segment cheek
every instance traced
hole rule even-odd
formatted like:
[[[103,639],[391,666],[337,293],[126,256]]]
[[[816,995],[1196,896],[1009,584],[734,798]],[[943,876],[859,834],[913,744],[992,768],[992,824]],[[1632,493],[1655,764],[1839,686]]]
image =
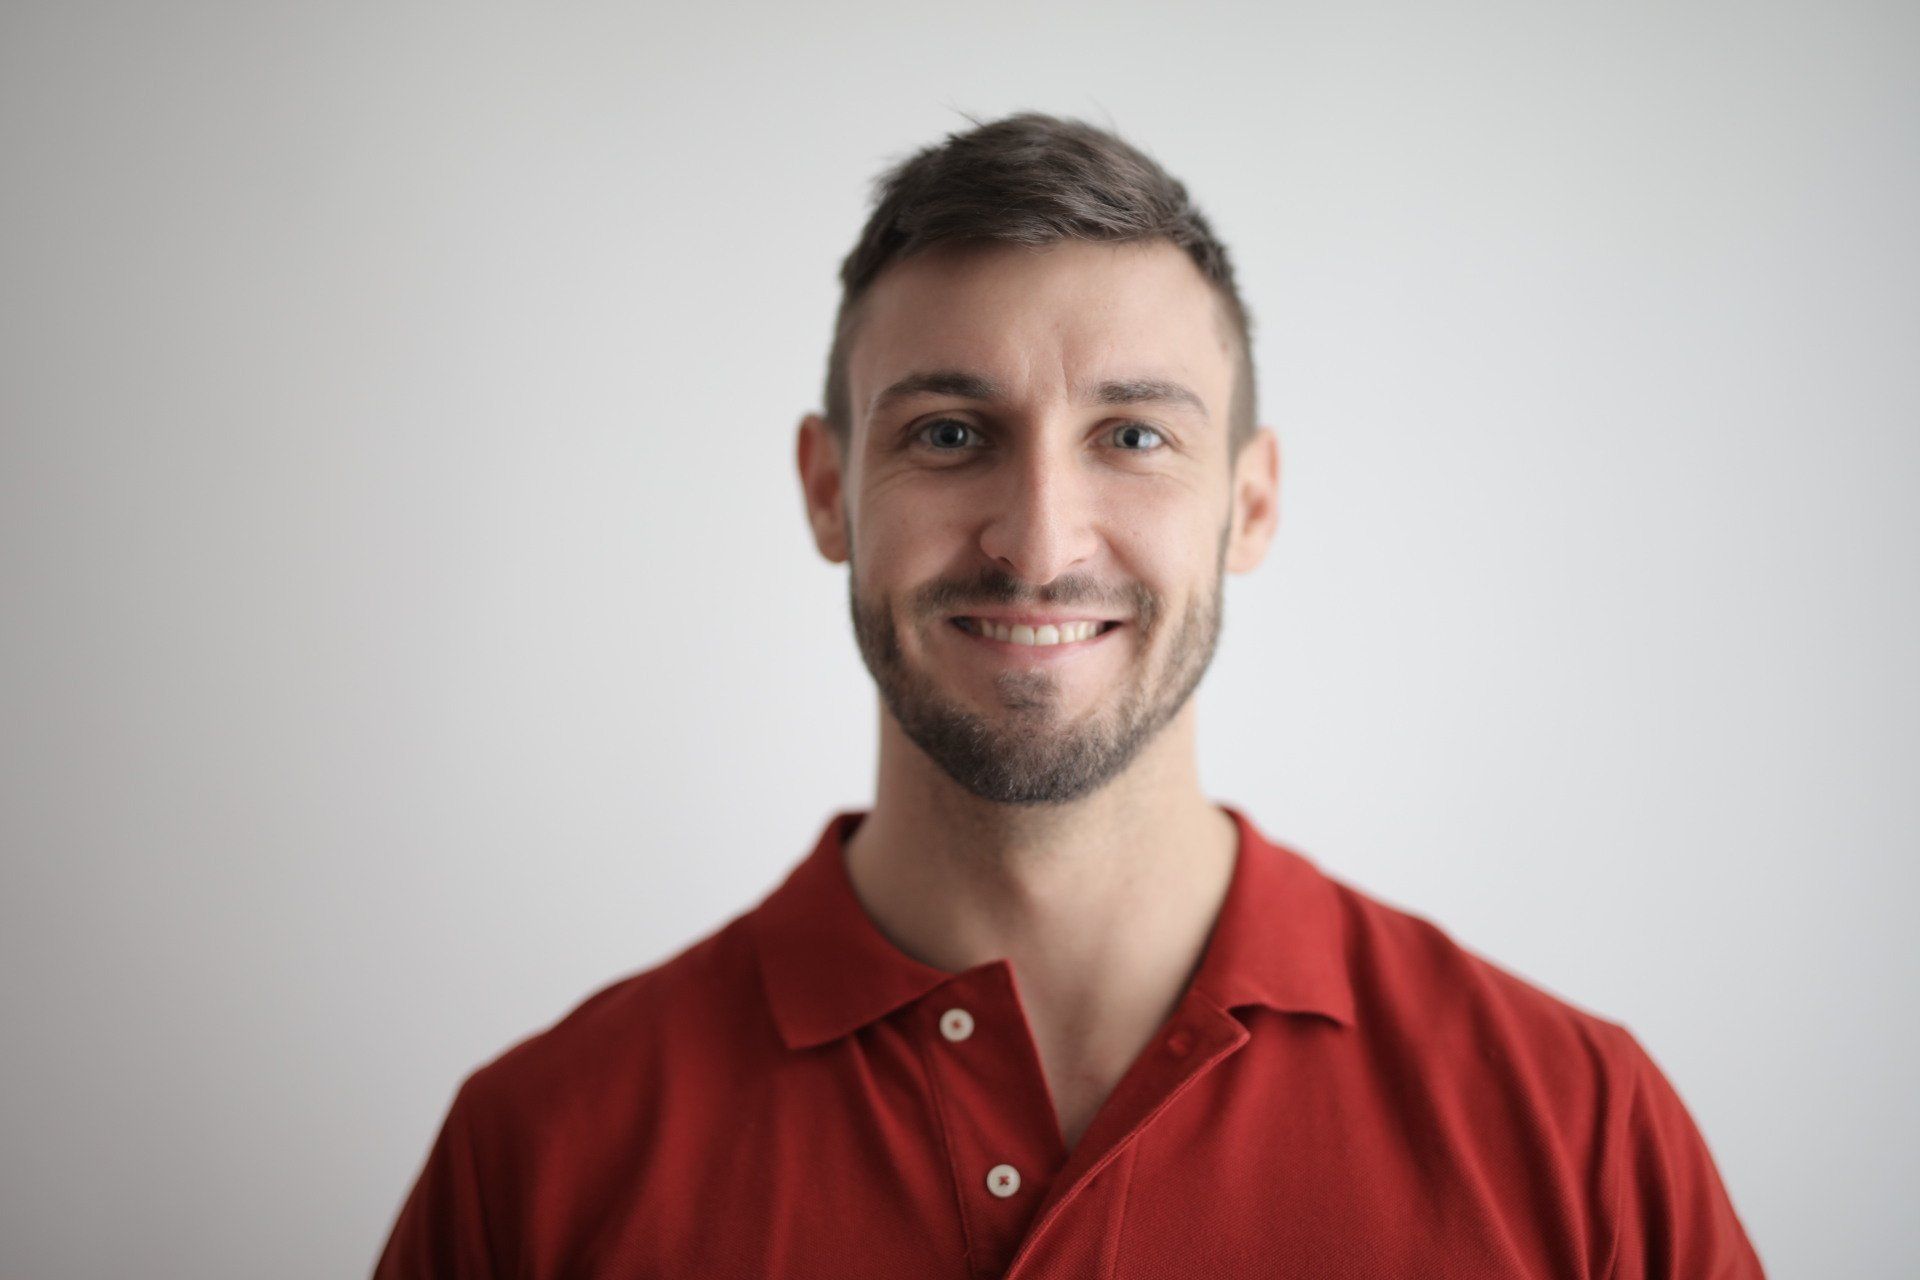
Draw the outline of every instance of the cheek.
[[[1218,551],[1218,532],[1225,515],[1205,509],[1189,493],[1169,487],[1139,486],[1105,508],[1101,519],[1111,546],[1125,568],[1155,590],[1176,590],[1202,572],[1210,574]]]
[[[952,558],[955,546],[965,538],[967,504],[951,491],[925,487],[916,490],[901,486],[864,497],[854,532],[863,578],[886,583],[907,583],[936,574]]]
[[[862,602],[875,642],[888,646],[895,661],[915,665],[929,661],[928,652],[934,641],[928,628],[933,622],[910,601],[929,583],[951,569],[950,561],[942,559],[922,522],[891,520],[874,508],[857,528],[853,591]]]

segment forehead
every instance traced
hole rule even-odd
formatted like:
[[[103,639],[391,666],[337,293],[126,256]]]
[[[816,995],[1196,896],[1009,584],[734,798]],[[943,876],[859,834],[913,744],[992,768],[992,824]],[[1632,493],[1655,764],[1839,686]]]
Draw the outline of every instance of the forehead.
[[[877,393],[901,377],[929,368],[969,370],[991,379],[1018,400],[1072,399],[1103,380],[1161,378],[1192,386],[1205,402],[1208,420],[1224,423],[1232,374],[1232,345],[1219,296],[1185,252],[1166,240],[1123,245],[1067,241],[1041,247],[994,244],[938,247],[891,266],[875,281],[864,301],[848,362],[851,409],[856,422],[866,418]]]

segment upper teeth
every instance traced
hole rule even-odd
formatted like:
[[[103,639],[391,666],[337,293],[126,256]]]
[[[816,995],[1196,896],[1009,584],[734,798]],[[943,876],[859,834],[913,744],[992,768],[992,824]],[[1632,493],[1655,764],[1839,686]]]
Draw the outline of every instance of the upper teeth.
[[[1003,641],[1026,645],[1051,645],[1084,640],[1098,633],[1103,623],[1097,620],[1082,621],[1035,627],[1022,624],[1006,626],[988,619],[968,618],[962,620],[965,626],[977,634]]]

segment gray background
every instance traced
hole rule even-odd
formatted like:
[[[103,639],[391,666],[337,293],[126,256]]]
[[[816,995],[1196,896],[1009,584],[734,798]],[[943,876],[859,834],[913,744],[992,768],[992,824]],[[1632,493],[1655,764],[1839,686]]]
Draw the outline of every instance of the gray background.
[[[1350,882],[1440,923],[1470,948],[1637,1032],[1694,1110],[1762,1257],[1776,1275],[1895,1276],[1916,1252],[1915,659],[1920,304],[1916,8],[1866,4],[975,4],[962,5],[510,6],[8,3],[0,14],[0,1016],[0,1273],[10,1277],[338,1277],[368,1270],[460,1077],[614,978],[654,964],[758,900],[806,850],[829,813],[870,797],[875,701],[849,634],[843,572],[811,551],[791,462],[793,424],[817,402],[835,279],[881,165],[982,115],[1032,106],[1111,123],[1186,180],[1234,250],[1257,322],[1264,418],[1282,438],[1282,528],[1266,566],[1229,584],[1225,639],[1200,701],[1206,787]]]

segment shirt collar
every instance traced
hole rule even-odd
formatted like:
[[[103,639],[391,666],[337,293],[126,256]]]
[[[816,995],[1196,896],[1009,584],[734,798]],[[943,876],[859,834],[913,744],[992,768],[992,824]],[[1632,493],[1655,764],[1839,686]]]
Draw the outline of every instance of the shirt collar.
[[[852,1032],[914,1001],[956,976],[907,956],[880,932],[856,897],[843,860],[844,842],[867,811],[846,809],[830,818],[810,854],[750,914],[750,925],[774,1018],[788,1048],[811,1047]],[[1230,885],[1192,987],[1226,1009],[1252,1004],[1284,1012],[1320,1014],[1348,1026],[1355,1020],[1336,888],[1309,858],[1268,839],[1236,806],[1220,805],[1235,821],[1240,840]]]

